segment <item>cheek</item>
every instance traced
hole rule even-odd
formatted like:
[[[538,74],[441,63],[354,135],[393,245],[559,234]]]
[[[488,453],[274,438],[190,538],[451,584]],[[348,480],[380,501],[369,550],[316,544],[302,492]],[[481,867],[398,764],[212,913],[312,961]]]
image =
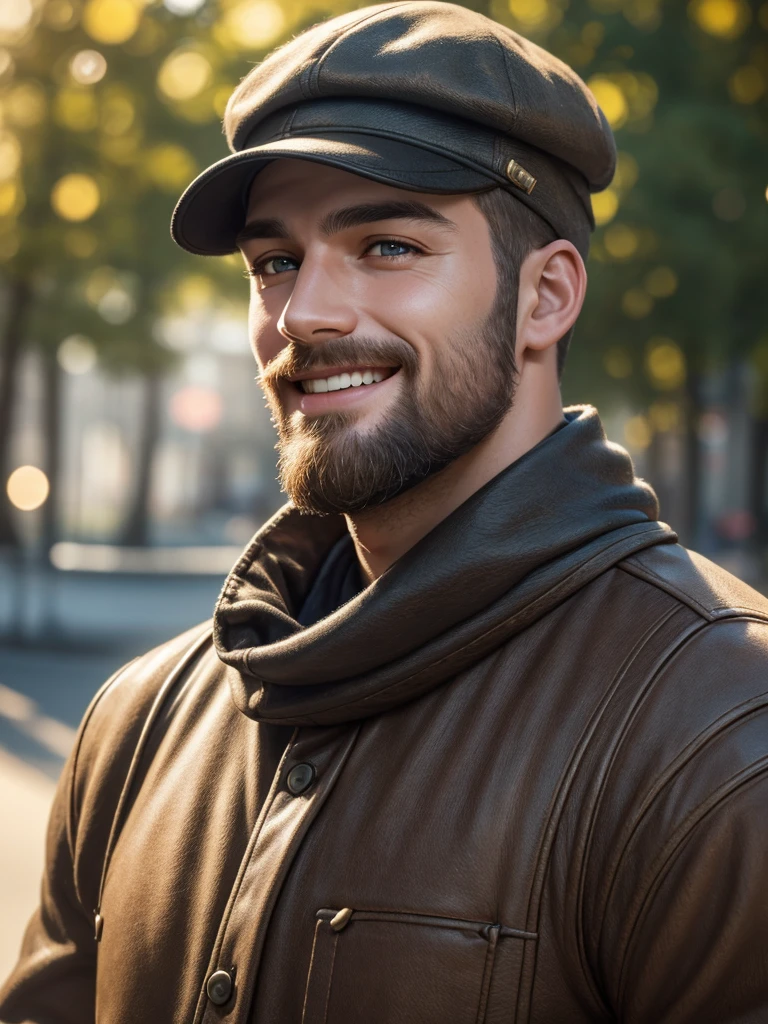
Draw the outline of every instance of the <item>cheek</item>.
[[[287,343],[277,329],[280,311],[276,312],[270,309],[269,304],[265,303],[258,292],[252,292],[250,301],[248,323],[250,345],[260,369],[276,356]]]

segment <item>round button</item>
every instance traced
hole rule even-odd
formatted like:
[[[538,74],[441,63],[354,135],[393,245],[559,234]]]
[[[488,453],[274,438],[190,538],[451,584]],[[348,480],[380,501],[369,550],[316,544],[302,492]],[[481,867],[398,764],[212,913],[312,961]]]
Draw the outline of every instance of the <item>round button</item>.
[[[310,763],[301,763],[294,766],[289,772],[287,776],[287,785],[290,792],[294,795],[299,795],[308,789],[311,785],[315,776],[315,769]]]
[[[227,971],[219,970],[210,975],[207,981],[206,988],[207,994],[212,1003],[216,1005],[223,1005],[228,1001],[232,993],[233,984],[231,975]]]

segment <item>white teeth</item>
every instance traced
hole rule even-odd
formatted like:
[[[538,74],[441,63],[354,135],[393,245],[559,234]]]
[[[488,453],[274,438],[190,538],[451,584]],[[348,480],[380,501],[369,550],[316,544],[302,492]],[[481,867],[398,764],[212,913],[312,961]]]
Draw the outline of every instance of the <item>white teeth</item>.
[[[364,370],[364,372],[356,371],[352,373],[343,373],[339,375],[333,375],[325,379],[319,378],[301,381],[300,385],[305,393],[325,393],[379,382],[385,379],[386,374],[381,371]]]

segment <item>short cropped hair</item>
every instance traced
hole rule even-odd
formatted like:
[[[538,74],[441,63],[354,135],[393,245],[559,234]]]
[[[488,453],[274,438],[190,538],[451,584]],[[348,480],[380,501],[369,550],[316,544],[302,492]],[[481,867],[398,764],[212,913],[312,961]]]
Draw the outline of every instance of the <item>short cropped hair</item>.
[[[485,192],[472,194],[471,197],[489,223],[493,253],[498,275],[498,286],[505,289],[512,306],[516,310],[520,270],[522,263],[531,251],[544,247],[559,236],[545,220],[503,189],[497,187]],[[562,377],[565,360],[574,330],[573,325],[568,333],[557,341],[557,366],[558,380]]]

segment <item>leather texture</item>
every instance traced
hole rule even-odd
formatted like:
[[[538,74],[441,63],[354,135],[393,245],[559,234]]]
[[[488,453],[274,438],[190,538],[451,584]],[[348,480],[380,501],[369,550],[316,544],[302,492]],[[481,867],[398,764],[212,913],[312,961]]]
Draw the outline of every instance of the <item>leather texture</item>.
[[[0,995],[0,1020],[49,1024],[168,1022],[268,1024],[573,1024],[760,1024],[768,1018],[768,818],[768,600],[713,564],[678,545],[624,451],[606,440],[594,409],[568,409],[566,425],[489,483],[371,586],[327,618],[302,630],[295,617],[343,521],[280,513],[255,538],[227,581],[212,624],[203,624],[131,663],[110,680],[91,704],[60,782],[51,820],[41,908],[30,923],[18,965]],[[231,996],[220,1006],[208,997],[205,981],[217,970],[231,978]],[[287,777],[298,764],[312,766],[311,785],[293,794]],[[103,920],[100,942],[94,941],[94,909]]]
[[[616,167],[616,147],[611,128],[584,81],[561,60],[507,27],[462,6],[430,0],[403,0],[363,8],[319,23],[277,49],[245,76],[227,104],[223,127],[232,153],[205,170],[184,192],[173,215],[171,231],[176,242],[190,252],[211,255],[236,251],[236,236],[244,222],[246,193],[258,171],[275,158],[294,157],[327,163],[403,189],[452,194],[502,187],[546,220],[558,236],[570,239],[586,259],[593,222],[590,194],[608,187]],[[519,186],[506,171],[513,158],[537,180],[531,192]]]

